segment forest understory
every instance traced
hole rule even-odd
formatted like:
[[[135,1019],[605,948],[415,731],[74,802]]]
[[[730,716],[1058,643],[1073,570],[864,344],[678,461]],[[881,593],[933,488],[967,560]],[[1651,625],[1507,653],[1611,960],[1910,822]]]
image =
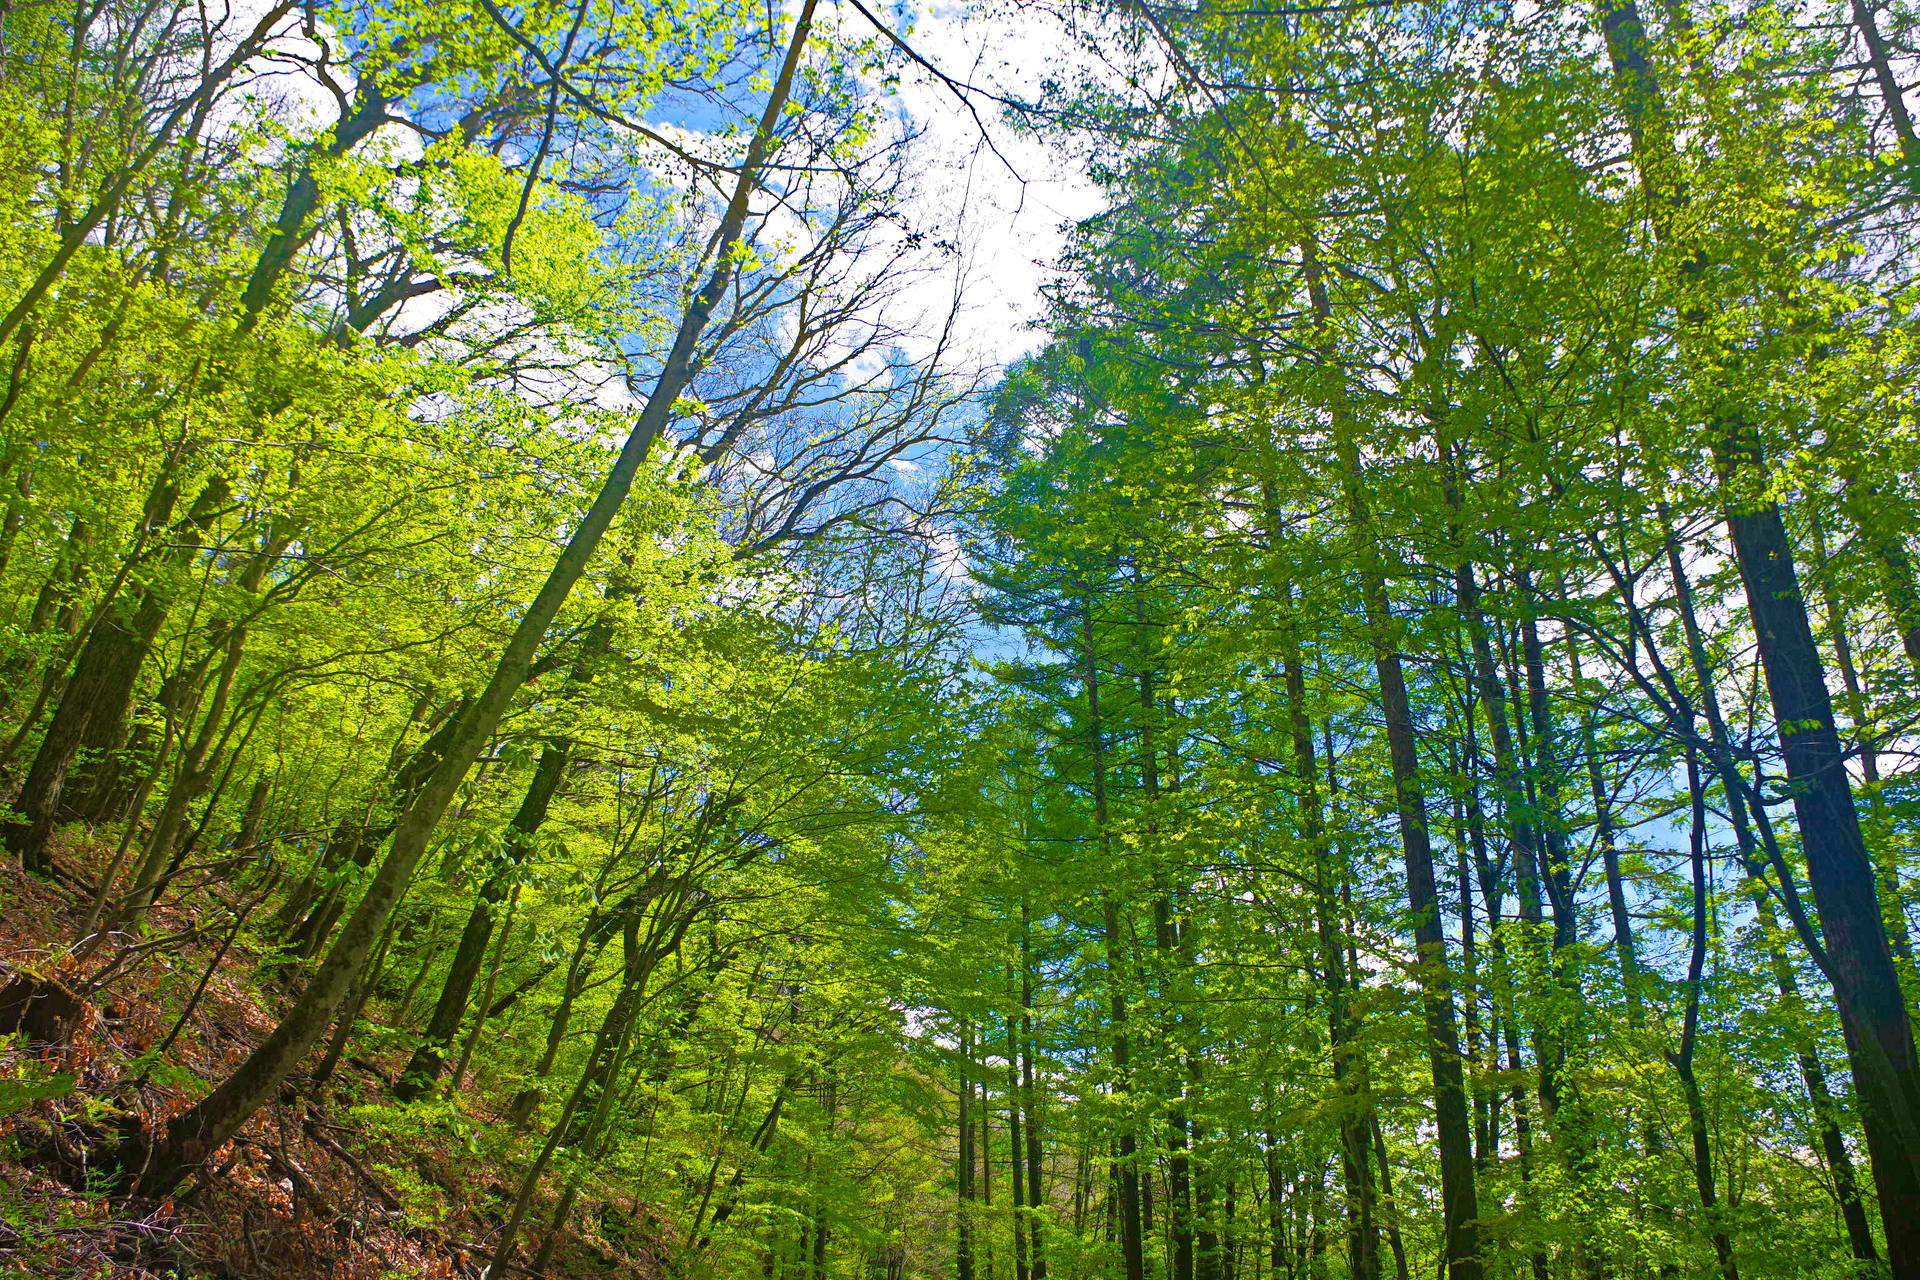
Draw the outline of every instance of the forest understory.
[[[217,1078],[259,1044],[289,1000],[284,982],[260,979],[261,954],[253,944],[199,928],[191,914],[163,907],[153,912],[153,935],[102,949],[86,962],[47,969],[44,939],[70,934],[85,921],[71,894],[11,871],[0,921],[0,1025],[15,1039],[0,1072],[6,1158],[0,1167],[6,1197],[0,1273],[8,1276],[193,1277],[466,1277],[480,1275],[515,1191],[493,1175],[503,1154],[493,1137],[477,1152],[460,1133],[371,1129],[356,1107],[389,1094],[407,1055],[399,1046],[359,1046],[322,1081],[304,1076],[260,1111],[200,1175],[165,1200],[113,1195],[96,1163],[129,1126],[159,1127],[191,1101],[197,1081]],[[553,1276],[658,1275],[640,1204],[585,1206],[551,1260]],[[54,850],[61,887],[88,886],[112,858],[107,846],[66,844]],[[468,1112],[473,1131],[514,1132],[504,1113],[482,1103]],[[405,994],[398,986],[381,994],[391,1011]]]

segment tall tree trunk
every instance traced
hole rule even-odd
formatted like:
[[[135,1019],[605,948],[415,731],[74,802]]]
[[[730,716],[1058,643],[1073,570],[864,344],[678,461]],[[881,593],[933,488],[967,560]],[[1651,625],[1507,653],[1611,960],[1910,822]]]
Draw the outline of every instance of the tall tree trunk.
[[[1744,869],[1759,884],[1770,857],[1760,846],[1770,841],[1764,812],[1754,805],[1739,770],[1695,608],[1692,587],[1664,508],[1661,513],[1668,568],[1690,663],[1699,690],[1700,709],[1707,723],[1709,752],[1727,803],[1727,813]],[[1767,891],[1760,887],[1753,895],[1770,962],[1789,1022],[1797,1028],[1796,1056],[1815,1116],[1854,1256],[1861,1261],[1874,1261],[1877,1255],[1859,1195],[1855,1176],[1815,1043],[1807,1032],[1808,1023],[1790,963],[1777,942],[1778,926]],[[1690,723],[1679,727],[1691,735]]]
[[[1766,466],[1752,425],[1730,404],[1708,424],[1709,441],[1727,506],[1727,525],[1746,596],[1784,761],[1862,1108],[1890,1261],[1896,1274],[1920,1273],[1920,1059],[1874,886],[1874,875],[1855,808],[1830,699],[1780,509],[1767,499]],[[1706,254],[1676,224],[1690,200],[1667,109],[1649,57],[1646,32],[1635,0],[1606,0],[1599,17],[1658,238],[1683,253],[1682,284],[1690,284],[1709,266]],[[1713,325],[1702,304],[1689,304],[1686,341]],[[1718,363],[1709,352],[1700,362],[1709,369]]]
[[[227,711],[246,648],[249,618],[244,615],[226,624],[224,637],[213,646],[222,658],[210,703],[202,715],[200,729],[177,763],[172,783],[149,838],[147,855],[136,872],[126,908],[131,927],[139,928],[184,845],[181,832],[189,807],[211,788],[220,772],[220,759],[240,721],[228,722]],[[294,538],[290,528],[270,529],[235,581],[245,602],[256,599],[270,567],[278,561]],[[184,745],[191,716],[171,708],[168,713],[184,716],[177,732]],[[104,902],[113,875],[109,874],[99,893]],[[134,817],[137,821],[140,804],[136,800]]]
[[[67,779],[59,807],[62,815],[97,824],[121,816],[142,772],[155,761],[129,739],[129,721],[139,688],[139,676],[171,611],[178,586],[171,579],[189,566],[207,531],[232,496],[227,479],[217,475],[206,480],[183,522],[172,531],[168,553],[157,558],[161,575],[139,592],[131,618],[132,643],[127,646],[111,680],[95,687],[100,691],[82,733],[78,756]],[[182,703],[184,690],[176,689],[174,698]]]
[[[1434,1095],[1445,1237],[1444,1258],[1449,1280],[1482,1280],[1478,1230],[1479,1213],[1471,1148],[1472,1134],[1448,964],[1411,709],[1384,579],[1378,568],[1358,451],[1343,409],[1337,409],[1335,433],[1349,517],[1364,555],[1361,588],[1364,615],[1382,703],[1416,947],[1415,977],[1420,987]],[[1331,311],[1317,257],[1308,245],[1302,257],[1315,314],[1323,325],[1331,321]]]
[[[1035,1055],[1035,1032],[1032,1014],[1035,982],[1035,961],[1032,948],[1029,904],[1023,894],[1021,912],[1021,1101],[1024,1111],[1028,1216],[1030,1238],[1031,1280],[1047,1280],[1046,1254],[1043,1241],[1044,1171],[1044,1150],[1039,1118]]]
[[[1595,818],[1595,842],[1601,855],[1613,932],[1613,948],[1628,1012],[1629,1026],[1638,1031],[1645,1023],[1639,961],[1619,857],[1612,797],[1607,787],[1591,713],[1581,716],[1581,745]],[[1570,676],[1576,689],[1583,679],[1581,655],[1574,630],[1566,628],[1564,638]]]
[[[1894,70],[1888,46],[1878,27],[1875,15],[1875,0],[1851,0],[1851,12],[1867,53],[1868,64],[1873,73],[1904,161],[1910,170],[1920,169],[1920,143],[1899,82]],[[1910,172],[1908,182],[1913,183],[1916,177]]]
[[[644,977],[636,984],[630,967],[624,975],[621,987],[603,1018],[577,1083],[541,1150],[524,1175],[511,1211],[494,1246],[493,1259],[485,1274],[489,1277],[507,1276],[518,1231],[528,1212],[541,1177],[563,1144],[574,1149],[596,1137],[606,1109],[610,1106],[620,1066],[624,1065],[628,1038],[643,995]],[[571,1197],[564,1196],[550,1236],[571,1208]],[[629,934],[638,925],[629,921]]]
[[[1479,796],[1481,766],[1473,717],[1474,695],[1468,694],[1462,707],[1461,810],[1460,820],[1466,831],[1458,849],[1463,951],[1467,982],[1463,996],[1468,1031],[1467,1062],[1480,1064],[1480,1071],[1498,1071],[1498,1008],[1505,975],[1497,932],[1501,921],[1499,880],[1487,846],[1485,817]],[[1476,1169],[1490,1170],[1498,1159],[1501,1125],[1501,1105],[1497,1093],[1476,1076],[1473,1095]],[[1496,963],[1483,971],[1473,930],[1473,890],[1476,882],[1485,900],[1486,935]],[[1495,1024],[1481,1036],[1479,1004],[1482,991],[1492,998]]]
[[[1874,732],[1873,717],[1854,662],[1846,610],[1834,590],[1817,498],[1808,499],[1809,524],[1828,636],[1841,677],[1856,748],[1859,752],[1863,778],[1870,785],[1878,782],[1880,778]],[[1883,848],[1875,859],[1875,869],[1891,945],[1896,956],[1910,964],[1914,961],[1914,950],[1894,855]]]
[[[1009,1175],[1013,1255],[1016,1280],[1030,1280],[1027,1236],[1025,1231],[1027,1186],[1024,1167],[1025,1151],[1021,1119],[1019,1066],[1022,1048],[1015,1018],[1010,1015],[1005,1019],[1006,1041],[1006,1087],[1008,1129]]]
[[[1809,533],[1814,554],[1816,578],[1826,618],[1826,631],[1842,681],[1842,686],[1865,781],[1871,784],[1880,781],[1872,712],[1861,683],[1850,637],[1850,619],[1836,592],[1818,495],[1809,495],[1806,504]]]
[[[1410,1274],[1407,1256],[1400,1224],[1401,1210],[1394,1196],[1388,1152],[1377,1110],[1372,1117],[1373,1142],[1379,1177],[1379,1183],[1386,1217],[1390,1247],[1395,1261],[1396,1280],[1409,1280]]]
[[[994,1234],[992,1230],[992,1134],[991,1127],[992,1111],[988,1077],[984,1067],[985,1043],[977,1045],[982,1055],[981,1069],[976,1080],[978,1091],[976,1110],[979,1132],[976,1148],[979,1164],[976,1187],[979,1210],[978,1222],[981,1229],[976,1231],[976,1248],[978,1267],[983,1280],[994,1280]]]
[[[1328,1009],[1328,1027],[1335,1089],[1341,1096],[1339,1130],[1341,1165],[1348,1201],[1348,1240],[1351,1274],[1355,1280],[1378,1280],[1380,1269],[1374,1173],[1371,1158],[1372,1104],[1364,1053],[1356,1043],[1361,1023],[1349,1000],[1349,980],[1336,909],[1339,901],[1333,879],[1335,872],[1326,836],[1318,785],[1311,724],[1306,707],[1305,682],[1297,652],[1290,638],[1284,652],[1283,669],[1287,696],[1302,835],[1314,861],[1316,922]]]
[[[711,1244],[714,1232],[727,1221],[738,1204],[748,1176],[748,1167],[743,1162],[730,1180],[726,1196],[702,1229],[697,1220],[690,1235],[699,1234],[690,1249],[691,1256],[697,1257],[703,1254]],[[788,1073],[776,1089],[767,1112],[749,1140],[748,1149],[753,1156],[764,1156],[774,1140],[785,1103],[800,1082],[797,1074]]]
[[[1155,885],[1153,915],[1158,994],[1167,1011],[1162,1020],[1160,1051],[1177,1059],[1184,1055],[1180,1034],[1185,1017],[1183,999],[1193,966],[1182,944],[1185,931],[1175,923],[1173,893],[1163,864],[1158,815],[1161,790],[1155,732],[1155,689],[1150,657],[1143,651],[1139,673],[1140,747],[1138,774],[1147,814],[1144,826],[1145,849]],[[1194,1280],[1196,1235],[1187,1089],[1181,1084],[1171,1084],[1167,1101],[1167,1216],[1171,1250],[1172,1280]],[[1136,579],[1133,599],[1138,638],[1144,640],[1148,630]]]
[[[1464,562],[1455,571],[1456,602],[1469,634],[1474,686],[1487,727],[1502,811],[1513,856],[1520,903],[1520,918],[1530,926],[1543,924],[1539,857],[1507,711],[1507,702],[1493,653],[1481,604],[1480,590],[1471,565]]]
[[[1848,1150],[1817,1044],[1806,1029],[1813,1024],[1791,965],[1778,941],[1780,926],[1764,888],[1754,893],[1756,912],[1788,1025],[1795,1029],[1796,1059],[1810,1100],[1823,1153],[1828,1165],[1854,1259],[1868,1264],[1877,1261],[1877,1251],[1859,1189],[1851,1155]]]
[[[1107,976],[1114,1094],[1120,1095],[1119,1111],[1124,1115],[1130,1105],[1124,1100],[1131,1091],[1130,1047],[1127,1027],[1126,970],[1118,902],[1111,887],[1102,890],[1103,931]],[[1103,857],[1110,865],[1113,853],[1109,832],[1106,755],[1090,598],[1082,598],[1082,672],[1092,764],[1095,836]],[[1144,1223],[1136,1137],[1129,1121],[1123,1120],[1117,1143],[1115,1171],[1119,1231],[1125,1280],[1144,1280]]]
[[[330,876],[351,853],[363,825],[370,820],[378,801],[370,799],[357,819],[351,815],[340,819],[310,862],[305,873],[283,901],[275,917],[276,929],[283,935],[290,933],[309,913],[324,893],[330,890]],[[418,693],[408,718],[390,744],[385,769],[388,796],[395,794],[395,781],[403,772],[409,759],[407,743],[414,726],[425,720],[430,738],[459,707],[455,702],[434,713],[435,692],[430,686]]]
[[[465,705],[457,707],[436,732],[421,745],[393,777],[383,807],[386,815],[365,823],[343,822],[323,855],[322,872],[336,873],[349,863],[362,869],[372,864],[387,836],[395,830],[401,814],[414,804],[431,776],[445,762],[445,755],[456,734]],[[288,932],[287,943],[296,955],[308,960],[320,952],[347,905],[348,885],[337,879],[323,887],[304,917]]]
[[[545,1092],[544,1082],[551,1074],[569,1029],[575,1004],[584,991],[600,949],[611,939],[613,928],[610,916],[595,916],[579,934],[569,961],[560,1000],[550,1021],[544,1049],[533,1075],[536,1083],[517,1092],[510,1103],[509,1114],[517,1124],[526,1124],[531,1120]]]
[[[508,899],[508,907],[474,1018],[473,1023],[447,1085],[446,1094],[449,1098],[457,1096],[462,1086],[487,1022],[494,1015],[493,996],[512,932],[522,886],[515,884]]]

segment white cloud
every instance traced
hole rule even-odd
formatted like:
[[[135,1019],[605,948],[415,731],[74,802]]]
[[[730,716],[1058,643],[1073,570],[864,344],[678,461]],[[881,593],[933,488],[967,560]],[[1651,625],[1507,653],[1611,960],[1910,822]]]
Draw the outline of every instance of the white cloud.
[[[941,315],[957,291],[961,300],[960,347],[969,356],[988,365],[1002,365],[1032,350],[1043,337],[1028,326],[1042,313],[1041,287],[1050,279],[1065,242],[1063,227],[1095,214],[1102,206],[1102,194],[1073,157],[1011,126],[992,96],[1025,99],[1050,72],[1058,73],[1073,56],[1068,33],[1055,17],[1032,10],[985,12],[981,6],[935,2],[916,6],[906,38],[915,51],[952,80],[978,88],[969,107],[952,88],[918,65],[902,65],[894,105],[922,133],[915,150],[927,161],[912,218],[926,231],[958,248],[951,271],[918,284],[928,292],[924,314]],[[865,20],[849,8],[840,15],[849,33],[866,29]]]

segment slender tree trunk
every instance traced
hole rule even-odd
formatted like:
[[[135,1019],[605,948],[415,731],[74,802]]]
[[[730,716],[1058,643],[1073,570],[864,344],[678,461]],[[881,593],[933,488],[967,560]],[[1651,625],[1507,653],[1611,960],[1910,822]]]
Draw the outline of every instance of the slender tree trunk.
[[[1395,1264],[1396,1280],[1409,1280],[1410,1275],[1408,1261],[1400,1224],[1401,1212],[1392,1187],[1390,1162],[1377,1109],[1372,1116],[1373,1142],[1379,1176],[1379,1183],[1387,1224],[1389,1241]]]
[[[1015,1018],[1008,1016],[1006,1020],[1006,1067],[1009,1168],[1013,1257],[1016,1280],[1030,1280],[1027,1234],[1025,1230],[1027,1189],[1024,1165],[1025,1151],[1021,1120],[1019,1066],[1022,1048]]]
[[[828,1215],[828,1204],[825,1197],[816,1195],[814,1216],[812,1224],[812,1280],[827,1280],[828,1249],[832,1233]],[[834,1080],[830,1077],[822,1082],[827,1133],[831,1142],[836,1131],[837,1093]]]
[[[1162,1051],[1178,1058],[1182,1053],[1181,1045],[1167,1041],[1177,1040],[1184,1020],[1183,995],[1193,967],[1182,945],[1183,930],[1175,923],[1172,890],[1165,875],[1159,838],[1158,814],[1161,791],[1155,735],[1155,691],[1150,657],[1143,652],[1139,674],[1140,750],[1138,773],[1148,816],[1145,825],[1146,849],[1155,883],[1153,906],[1155,957],[1160,998],[1169,1011],[1163,1020]],[[1167,1182],[1167,1213],[1172,1259],[1172,1280],[1194,1280],[1196,1235],[1187,1089],[1173,1084],[1167,1114],[1168,1173]],[[1148,631],[1136,584],[1134,611],[1140,637]],[[1143,1203],[1143,1227],[1150,1232]]]
[[[1195,1280],[1222,1280],[1221,1242],[1214,1212],[1214,1191],[1213,1170],[1206,1148],[1208,1134],[1203,1120],[1195,1118],[1190,1133],[1191,1148],[1195,1155],[1193,1186],[1195,1229]],[[1203,1078],[1198,1055],[1190,1055],[1188,1061],[1188,1078],[1198,1084]]]
[[[576,1085],[542,1148],[526,1172],[485,1274],[488,1280],[501,1280],[508,1272],[518,1231],[528,1212],[541,1177],[564,1142],[576,1146],[595,1133],[597,1120],[614,1087],[613,1073],[624,1061],[627,1038],[642,995],[628,977],[607,1011]],[[563,1220],[572,1203],[566,1198],[558,1216]]]
[[[351,1040],[353,1031],[368,998],[380,980],[399,922],[398,911],[389,922],[373,961],[356,981],[338,1019],[326,1052],[309,1080],[308,1097],[318,1099],[325,1084],[331,1079]]]
[[[1581,717],[1581,743],[1595,816],[1595,842],[1601,855],[1613,932],[1613,948],[1628,1012],[1629,1026],[1638,1031],[1644,1024],[1640,969],[1630,911],[1620,864],[1611,794],[1606,785],[1591,713]],[[1576,689],[1582,681],[1582,665],[1578,642],[1571,627],[1563,634],[1570,674]]]
[[[1264,1136],[1263,1167],[1266,1183],[1269,1269],[1275,1277],[1290,1273],[1287,1233],[1285,1181],[1280,1167],[1279,1150],[1275,1134],[1269,1130]]]
[[[560,1001],[549,1024],[547,1039],[541,1058],[535,1069],[534,1080],[542,1083],[550,1076],[567,1033],[575,1003],[585,988],[592,966],[592,960],[610,936],[604,920],[594,920],[580,933],[569,961]],[[525,1124],[531,1120],[544,1094],[544,1084],[537,1083],[517,1092],[510,1105],[510,1114],[516,1123]]]
[[[1881,593],[1910,666],[1920,673],[1920,585],[1900,527],[1890,527],[1877,509],[1882,496],[1879,486],[1849,477],[1844,482],[1845,509],[1863,538],[1870,543],[1877,566]]]
[[[629,980],[611,1015],[619,1017],[618,1049],[598,1067],[591,1057],[588,1066],[593,1105],[582,1120],[579,1108],[562,1140],[573,1157],[565,1185],[529,1271],[537,1275],[546,1275],[549,1261],[575,1204],[586,1172],[598,1154],[617,1097],[621,1094],[621,1082],[631,1049],[632,1025],[646,981],[644,976],[636,983]],[[490,1274],[503,1273],[511,1238],[505,1232]],[[456,1089],[466,1066],[464,1060],[457,1066],[452,1083]],[[622,1001],[630,990],[635,995],[623,1008]]]
[[[1547,685],[1545,651],[1538,627],[1538,606],[1529,574],[1523,569],[1517,575],[1516,589],[1520,598],[1521,663],[1524,674],[1525,696],[1515,700],[1526,709],[1521,720],[1529,726],[1534,796],[1530,807],[1538,846],[1545,858],[1542,881],[1553,919],[1552,972],[1561,1013],[1553,1019],[1554,1061],[1542,1064],[1542,1102],[1552,1095],[1551,1108],[1569,1105],[1573,1111],[1564,1140],[1575,1168],[1586,1171],[1586,1140],[1577,1102],[1570,1097],[1560,1075],[1568,1050],[1567,1040],[1579,1037],[1577,1014],[1583,1003],[1575,960],[1580,925],[1573,894],[1565,819],[1560,803],[1560,758],[1557,723]]]
[[[1539,855],[1507,712],[1507,706],[1480,604],[1480,591],[1471,566],[1463,563],[1455,573],[1457,607],[1466,624],[1471,646],[1474,685],[1487,728],[1508,838],[1513,851],[1520,906],[1520,918],[1530,926],[1543,924]]]
[[[972,1112],[974,1095],[973,1075],[973,1049],[970,1029],[964,1026],[960,1035],[959,1049],[961,1066],[957,1083],[958,1106],[957,1129],[958,1147],[957,1162],[956,1246],[955,1263],[957,1280],[975,1280],[974,1217],[976,1160],[974,1151],[975,1131]]]
[[[748,1176],[748,1170],[744,1162],[735,1172],[729,1183],[726,1196],[702,1231],[697,1220],[690,1234],[699,1233],[689,1252],[694,1258],[702,1255],[711,1244],[714,1232],[727,1221],[738,1204]],[[765,1115],[749,1140],[748,1149],[754,1156],[764,1156],[774,1140],[785,1103],[799,1082],[798,1075],[790,1073],[780,1081]]]
[[[187,844],[181,833],[189,807],[210,789],[220,775],[220,760],[239,721],[229,723],[227,713],[248,640],[248,618],[244,616],[225,625],[225,638],[214,646],[222,657],[210,703],[202,714],[199,732],[181,754],[172,783],[149,839],[148,855],[136,873],[125,905],[130,925],[137,929]],[[268,573],[294,539],[294,532],[284,525],[269,529],[255,553],[250,557],[235,580],[243,601],[255,601]],[[185,705],[169,708],[169,715],[181,717],[177,735],[184,744],[194,708],[184,696],[178,701]],[[141,799],[135,798],[133,820],[140,818]],[[102,899],[110,886],[102,884]]]
[[[984,1280],[995,1280],[995,1260],[992,1203],[992,1109],[988,1077],[984,1065],[986,1045],[980,1042],[977,1046],[983,1056],[977,1080],[978,1096],[976,1109],[979,1128],[977,1151],[979,1162],[978,1179],[976,1185],[979,1211],[978,1216],[979,1229],[974,1233],[978,1268]]]
[[[1036,1078],[1035,1025],[1032,1015],[1036,974],[1031,937],[1030,906],[1023,893],[1021,908],[1021,1092],[1026,1150],[1027,1197],[1031,1280],[1047,1280],[1048,1272],[1044,1245],[1042,1209],[1045,1205],[1044,1149],[1039,1117],[1039,1097]]]
[[[521,886],[516,884],[511,893],[505,918],[470,1032],[464,1044],[447,1087],[447,1096],[451,1098],[458,1095],[484,1029],[492,1013],[493,996],[511,934],[520,894]]]
[[[1498,1045],[1498,1010],[1504,991],[1505,972],[1503,943],[1499,935],[1501,920],[1499,880],[1488,853],[1486,823],[1479,792],[1480,761],[1473,715],[1473,700],[1470,694],[1462,708],[1463,815],[1467,838],[1460,851],[1463,932],[1473,916],[1471,873],[1485,900],[1486,936],[1493,951],[1493,962],[1482,979],[1476,946],[1467,993],[1469,1021],[1478,1023],[1478,994],[1486,991],[1491,1001],[1493,1023],[1484,1034],[1485,1066],[1497,1071],[1500,1057]],[[1476,1169],[1492,1169],[1500,1154],[1501,1106],[1497,1092],[1475,1083],[1475,1147]]]
[[[212,758],[244,650],[244,629],[238,629],[230,638],[211,702],[203,717],[200,731],[177,763],[172,784],[148,840],[147,852],[134,876],[124,909],[131,927],[138,929],[144,921],[146,910],[158,896],[175,852],[182,846],[182,828],[190,805],[206,791],[217,775],[217,760]]]
[[[1762,889],[1754,894],[1756,911],[1788,1024],[1795,1028],[1796,1058],[1812,1107],[1823,1153],[1834,1181],[1834,1190],[1854,1258],[1868,1264],[1877,1261],[1877,1250],[1859,1190],[1858,1182],[1816,1043],[1806,1030],[1812,1024],[1791,965],[1777,940],[1780,928],[1768,894]]]
[[[421,963],[413,979],[409,982],[393,1015],[393,1025],[404,1030],[409,1024],[409,1018],[413,1003],[431,970],[440,948],[440,933],[442,922],[438,913],[430,913],[430,927],[426,941],[420,948]]]
[[[449,745],[453,742],[465,707],[459,707],[395,774],[383,806],[389,815],[402,813],[417,800],[434,771],[443,764]],[[395,831],[399,819],[389,816],[362,823],[342,822],[322,859],[322,873],[335,873],[349,863],[362,869],[372,864],[388,835]],[[321,889],[305,916],[290,931],[286,942],[296,955],[308,960],[320,952],[347,907],[348,886],[337,880]]]
[[[1825,614],[1827,638],[1833,649],[1846,697],[1847,712],[1852,724],[1856,748],[1860,754],[1863,777],[1870,784],[1880,780],[1871,711],[1861,684],[1849,634],[1850,620],[1834,588],[1833,574],[1818,497],[1810,496],[1807,502],[1808,527],[1814,553],[1816,577]]]
[[[1692,821],[1690,831],[1690,862],[1692,877],[1691,944],[1682,1035],[1678,1048],[1668,1048],[1667,1056],[1681,1082],[1689,1123],[1696,1188],[1723,1280],[1739,1280],[1731,1246],[1719,1208],[1711,1146],[1701,1094],[1694,1067],[1702,983],[1707,945],[1706,803],[1695,751],[1688,749],[1687,772],[1692,804]]]

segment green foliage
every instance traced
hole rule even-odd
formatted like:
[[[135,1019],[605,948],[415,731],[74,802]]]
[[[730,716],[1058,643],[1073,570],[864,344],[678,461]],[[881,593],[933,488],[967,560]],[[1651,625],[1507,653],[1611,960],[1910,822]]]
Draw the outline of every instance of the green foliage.
[[[34,1064],[23,1061],[13,1064],[11,1074],[5,1078],[0,1078],[0,1117],[11,1116],[40,1101],[66,1098],[73,1093],[77,1081],[73,1073],[36,1070]]]
[[[1027,124],[1088,158],[1108,204],[1074,230],[1039,348],[979,396],[942,345],[925,361],[898,301],[927,268],[915,148],[898,134],[892,46],[819,19],[757,171],[746,160],[791,16],[730,1],[455,8],[354,0],[257,19],[115,2],[82,14],[29,5],[0,14],[0,752],[22,866],[88,892],[78,937],[37,939],[64,966],[114,979],[172,959],[153,941],[186,920],[225,962],[159,982],[160,1027],[123,1029],[138,1090],[92,1093],[87,1016],[51,1007],[0,1079],[0,1119],[100,1129],[245,1079],[209,1006],[340,988],[277,1085],[340,1120],[411,1231],[682,1276],[1122,1280],[1379,1280],[1386,1275],[1863,1277],[1899,1267],[1898,1144],[1869,1144],[1872,1054],[1832,978],[1887,966],[1875,1034],[1911,1036],[1919,817],[1908,750],[1920,697],[1911,125],[1874,79],[1874,20],[1904,49],[1906,10],[1761,3],[1594,14],[1516,5],[1323,7],[1279,13],[1093,5],[1076,28],[1115,76],[1049,85]],[[514,636],[556,610],[497,718],[472,718]],[[616,467],[632,484],[591,557],[571,543]],[[1817,874],[1848,805],[1864,835],[1852,885]],[[53,1248],[66,1229],[6,1192],[20,1248]],[[381,897],[401,833],[430,828],[423,865]],[[1779,529],[1756,560],[1796,573],[1790,592],[1754,586],[1753,520]],[[1809,629],[1790,681],[1768,604]],[[1824,734],[1846,753],[1812,778],[1790,753]],[[1457,1256],[1464,1173],[1481,1256]],[[655,436],[635,426],[651,387],[671,411]],[[1837,926],[1836,887],[1880,918]],[[1818,685],[1838,709],[1782,709]]]

